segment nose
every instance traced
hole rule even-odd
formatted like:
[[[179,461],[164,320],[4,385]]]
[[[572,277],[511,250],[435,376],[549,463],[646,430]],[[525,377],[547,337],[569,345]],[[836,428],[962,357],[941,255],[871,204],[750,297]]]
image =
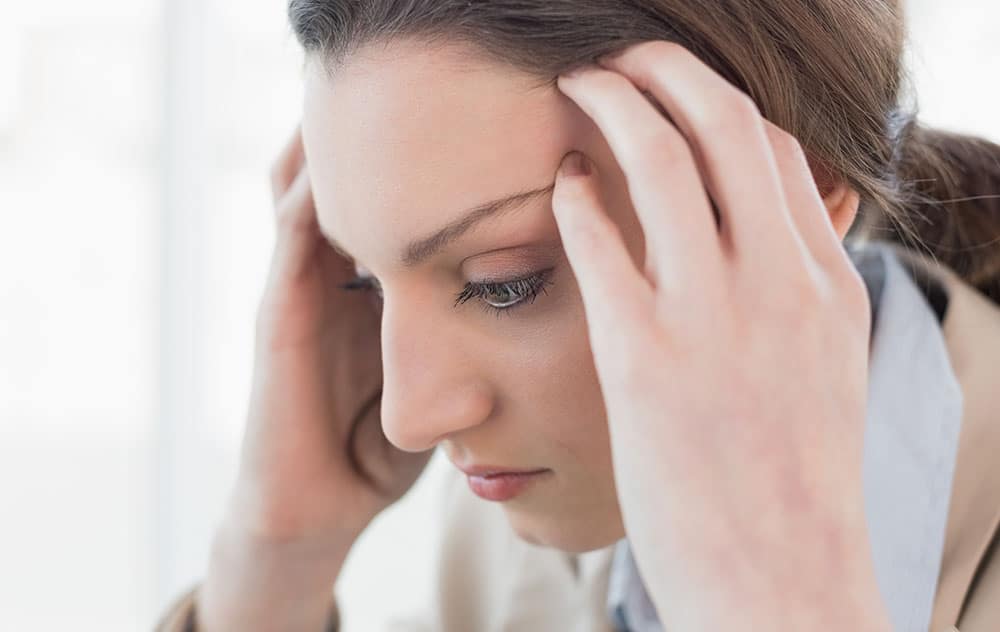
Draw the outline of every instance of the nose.
[[[383,377],[381,408],[383,432],[392,444],[404,451],[417,452],[431,449],[448,436],[481,423],[492,414],[495,399],[481,367],[476,367],[475,356],[467,350],[476,348],[474,344],[463,345],[461,327],[449,327],[423,309],[396,310],[387,303],[383,312],[381,338]]]

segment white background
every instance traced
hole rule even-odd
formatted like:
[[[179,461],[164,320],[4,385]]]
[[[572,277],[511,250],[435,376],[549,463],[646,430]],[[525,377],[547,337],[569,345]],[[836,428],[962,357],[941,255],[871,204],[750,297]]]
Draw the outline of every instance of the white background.
[[[234,474],[251,373],[253,318],[273,239],[267,171],[297,119],[301,101],[301,53],[287,26],[283,0],[48,0],[39,3],[0,0],[0,622],[4,630],[148,630],[165,606],[203,573],[211,533]],[[915,73],[924,121],[1000,140],[999,86],[990,73],[1000,65],[1000,5],[984,0],[910,3]],[[373,630],[385,605],[419,600],[420,543],[431,533],[430,488],[424,485],[379,519],[358,544],[339,583],[348,630]],[[433,461],[431,476],[443,474],[442,460]]]

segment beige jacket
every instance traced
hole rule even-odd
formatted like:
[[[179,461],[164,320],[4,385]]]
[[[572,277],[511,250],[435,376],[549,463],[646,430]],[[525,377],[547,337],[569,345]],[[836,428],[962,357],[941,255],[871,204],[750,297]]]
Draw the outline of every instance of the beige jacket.
[[[512,631],[535,632],[614,632],[604,610],[613,546],[579,555],[534,546],[520,540],[509,527],[499,505],[483,502],[464,489],[464,480],[457,474],[449,480],[443,514],[446,518],[437,555],[435,598],[423,612],[401,617],[388,627],[393,631],[488,632]],[[949,302],[942,328],[951,363],[964,395],[964,410],[943,552],[930,632],[1000,632],[1000,477],[1000,309],[950,270],[899,248],[900,260],[939,279],[948,293]],[[177,599],[163,614],[156,628],[157,632],[194,632],[197,584]],[[332,603],[329,631],[337,629],[338,612]]]

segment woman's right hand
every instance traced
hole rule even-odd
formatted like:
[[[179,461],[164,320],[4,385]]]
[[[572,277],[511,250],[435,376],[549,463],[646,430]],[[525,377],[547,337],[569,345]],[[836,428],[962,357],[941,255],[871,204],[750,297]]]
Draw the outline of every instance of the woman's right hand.
[[[406,492],[422,471],[432,453],[407,454],[390,445],[381,430],[379,401],[381,396],[380,299],[372,294],[340,288],[355,275],[354,265],[330,247],[319,231],[299,128],[273,165],[272,178],[277,234],[266,287],[257,312],[254,370],[249,412],[242,442],[239,474],[215,542],[201,601],[201,615],[220,629],[246,629],[259,619],[249,601],[264,601],[268,618],[280,617],[282,605],[287,606],[289,616],[273,629],[307,629],[328,605],[330,589],[350,546],[374,516]],[[310,617],[305,601],[315,606]]]

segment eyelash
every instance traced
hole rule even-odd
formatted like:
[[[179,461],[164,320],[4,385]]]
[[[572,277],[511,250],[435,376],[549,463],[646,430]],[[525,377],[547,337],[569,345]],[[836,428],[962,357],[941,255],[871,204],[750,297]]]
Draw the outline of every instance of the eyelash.
[[[491,294],[508,293],[519,297],[517,301],[500,308],[485,301],[480,301],[480,305],[487,311],[500,316],[520,306],[531,303],[542,293],[547,293],[545,288],[553,283],[548,278],[553,269],[549,268],[522,278],[505,281],[468,282],[460,293],[456,296],[455,307],[475,298],[482,298]],[[374,282],[374,277],[366,276],[358,276],[339,287],[346,290],[360,290],[369,291],[378,289]]]

